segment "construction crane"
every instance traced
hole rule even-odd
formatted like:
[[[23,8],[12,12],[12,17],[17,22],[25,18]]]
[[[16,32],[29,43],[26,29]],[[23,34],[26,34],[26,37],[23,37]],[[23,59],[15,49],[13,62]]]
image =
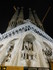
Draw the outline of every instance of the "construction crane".
[[[45,19],[51,8],[51,6],[50,6],[47,11],[42,20],[42,24],[43,23]]]

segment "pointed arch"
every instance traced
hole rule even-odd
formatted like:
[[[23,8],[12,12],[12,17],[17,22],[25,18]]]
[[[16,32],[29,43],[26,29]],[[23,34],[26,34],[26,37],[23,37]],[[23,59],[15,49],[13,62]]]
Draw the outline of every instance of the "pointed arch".
[[[31,41],[31,42],[35,40],[35,39],[34,35],[33,35],[29,33],[30,34],[28,34],[25,36],[23,41]]]

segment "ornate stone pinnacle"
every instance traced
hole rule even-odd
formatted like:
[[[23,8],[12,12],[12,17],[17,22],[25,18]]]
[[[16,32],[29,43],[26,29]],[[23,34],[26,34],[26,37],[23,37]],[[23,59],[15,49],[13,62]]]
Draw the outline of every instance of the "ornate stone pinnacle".
[[[18,6],[17,9],[20,9]]]
[[[28,9],[31,11],[31,8]]]
[[[34,13],[37,13],[35,12],[37,11],[33,10]]]
[[[22,10],[24,7],[21,7]]]

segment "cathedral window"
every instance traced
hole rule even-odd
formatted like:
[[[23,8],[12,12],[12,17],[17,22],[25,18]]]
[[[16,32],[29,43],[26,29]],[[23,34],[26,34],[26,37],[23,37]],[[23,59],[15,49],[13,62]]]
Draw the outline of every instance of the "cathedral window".
[[[36,29],[34,29],[34,33],[35,31],[37,33]]]
[[[33,30],[34,30],[33,26],[32,29]]]
[[[34,55],[33,52],[33,42],[35,39],[35,37],[33,35],[29,34],[30,35],[26,35],[26,37],[24,39],[22,49],[21,58],[24,59],[28,59],[33,60]]]
[[[1,65],[5,65],[5,62],[9,62],[11,57],[11,54],[7,54],[1,64]]]
[[[28,50],[32,50],[33,52],[33,46],[32,42],[26,41],[23,43],[23,46],[22,50],[25,50],[23,49]]]
[[[7,36],[6,34],[5,38],[9,37]]]
[[[22,31],[21,27],[19,30],[20,31]]]
[[[9,33],[9,36],[11,36],[11,33]]]
[[[18,33],[18,30],[16,30],[16,33]]]
[[[5,62],[8,62],[11,57],[11,54],[8,54],[5,59]]]
[[[25,27],[25,31],[29,30],[28,29],[26,25]]]
[[[22,30],[24,30],[24,27],[22,27]]]
[[[14,41],[11,41],[11,43],[9,43],[9,47],[7,48],[9,48],[7,52],[7,54],[1,64],[5,64],[5,62],[9,62],[11,58],[11,53],[14,47]]]
[[[22,32],[26,30],[24,29],[26,28],[22,27]]]
[[[9,48],[8,52],[12,52],[12,51],[14,47],[14,45],[12,44],[10,44],[10,48]]]
[[[15,34],[14,30],[13,32],[12,32],[14,36]]]
[[[32,27],[28,26],[28,30],[32,29],[30,28]]]

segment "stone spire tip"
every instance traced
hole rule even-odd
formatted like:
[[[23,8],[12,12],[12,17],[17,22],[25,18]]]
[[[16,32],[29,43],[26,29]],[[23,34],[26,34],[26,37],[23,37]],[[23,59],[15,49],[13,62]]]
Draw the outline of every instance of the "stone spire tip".
[[[17,9],[20,9],[18,6]]]
[[[21,7],[22,10],[24,7]]]
[[[29,8],[29,11],[31,11],[31,8]]]
[[[37,11],[33,10],[34,13],[37,13],[35,12]]]

